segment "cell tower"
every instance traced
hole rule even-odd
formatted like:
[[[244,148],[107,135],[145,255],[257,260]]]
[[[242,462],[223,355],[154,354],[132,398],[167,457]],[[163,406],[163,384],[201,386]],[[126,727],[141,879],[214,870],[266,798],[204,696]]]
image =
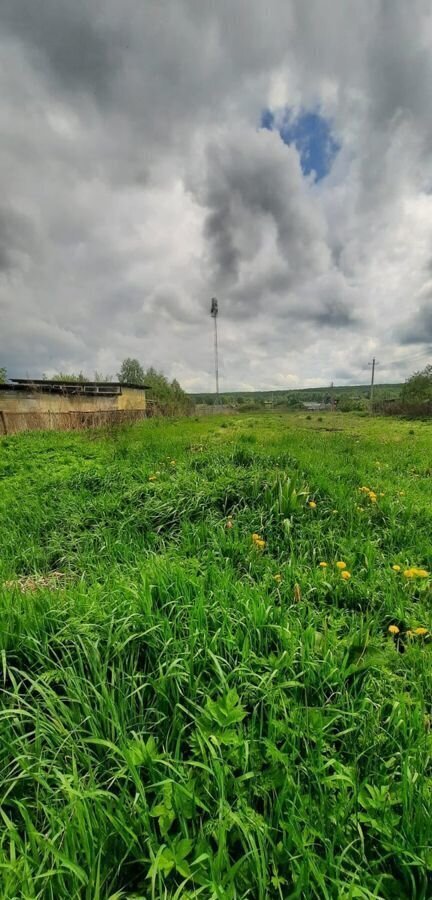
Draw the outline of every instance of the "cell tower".
[[[211,305],[211,315],[214,321],[214,342],[215,364],[216,395],[216,403],[219,403],[219,376],[218,353],[218,337],[217,328],[218,306],[218,302],[216,298],[212,298]]]

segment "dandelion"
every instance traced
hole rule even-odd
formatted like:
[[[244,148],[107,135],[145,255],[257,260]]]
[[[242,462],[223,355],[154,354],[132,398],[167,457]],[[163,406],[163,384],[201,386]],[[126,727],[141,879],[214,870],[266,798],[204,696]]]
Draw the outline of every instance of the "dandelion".
[[[157,478],[157,476],[153,474],[149,476],[149,481],[155,481]]]
[[[266,544],[265,540],[261,539],[260,539],[255,542],[255,543],[257,547],[261,550],[265,548]]]
[[[404,577],[410,579],[418,577],[419,578],[426,578],[430,575],[427,570],[421,569],[414,567],[406,569],[403,573]]]
[[[400,633],[400,629],[395,625],[390,625],[388,628],[388,632],[393,635],[396,635]]]
[[[317,506],[316,502],[314,501],[309,501],[308,505],[311,509],[315,509]]]
[[[328,567],[328,563],[324,561],[322,561],[319,563],[319,567],[323,569]]]
[[[340,570],[342,570],[346,569],[346,563],[343,561],[337,561],[336,563],[336,567]]]
[[[397,564],[393,564],[395,565],[392,565],[392,570],[396,572],[400,572],[401,570],[401,566]]]
[[[276,583],[280,583],[282,580],[282,575],[280,574],[275,574],[273,577]]]
[[[351,577],[351,573],[347,570],[346,569],[341,572],[341,577],[346,581],[350,579]]]
[[[414,630],[414,634],[418,636],[424,636],[428,634],[428,630],[424,627],[419,627]]]
[[[172,459],[174,460],[171,460],[171,465],[174,466],[176,465],[176,460]]]
[[[257,533],[253,533],[252,536],[252,541],[255,542],[260,539],[260,535]]]

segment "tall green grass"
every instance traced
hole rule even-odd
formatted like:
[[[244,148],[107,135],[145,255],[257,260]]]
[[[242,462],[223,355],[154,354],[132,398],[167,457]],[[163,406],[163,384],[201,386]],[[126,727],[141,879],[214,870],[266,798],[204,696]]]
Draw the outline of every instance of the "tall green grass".
[[[432,896],[431,647],[428,635],[406,634],[420,626],[432,631],[431,579],[404,579],[403,570],[411,566],[431,569],[431,432],[427,425],[417,425],[413,436],[406,424],[335,416],[307,420],[299,415],[210,421],[154,422],[116,433],[27,435],[0,442],[0,896],[6,900],[105,900],[117,898],[195,898],[229,900],[277,898],[428,898]],[[364,484],[378,493],[376,505],[358,490]],[[344,561],[352,577],[344,582],[335,562]],[[250,538],[255,532],[266,542],[261,551]]]

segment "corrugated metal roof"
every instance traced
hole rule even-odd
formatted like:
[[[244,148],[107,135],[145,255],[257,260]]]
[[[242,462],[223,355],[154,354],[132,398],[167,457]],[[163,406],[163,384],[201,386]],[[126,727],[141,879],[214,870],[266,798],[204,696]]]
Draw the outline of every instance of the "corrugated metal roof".
[[[68,386],[102,388],[108,388],[121,387],[141,390],[150,389],[149,385],[140,385],[124,382],[73,381],[65,381],[53,379],[13,378],[9,380],[13,383],[12,384],[32,386],[59,386],[64,387]]]

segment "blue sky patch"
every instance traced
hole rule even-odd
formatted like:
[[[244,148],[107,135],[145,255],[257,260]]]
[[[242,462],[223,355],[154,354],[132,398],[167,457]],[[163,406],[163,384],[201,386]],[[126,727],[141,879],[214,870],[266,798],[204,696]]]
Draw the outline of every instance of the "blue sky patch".
[[[273,131],[278,131],[283,141],[288,145],[294,144],[299,152],[302,171],[305,176],[315,172],[315,180],[319,181],[327,175],[331,168],[334,159],[340,149],[340,145],[333,136],[330,121],[315,111],[302,110],[295,118],[288,107],[286,110],[274,112],[269,109],[263,110],[261,117],[261,127]]]

